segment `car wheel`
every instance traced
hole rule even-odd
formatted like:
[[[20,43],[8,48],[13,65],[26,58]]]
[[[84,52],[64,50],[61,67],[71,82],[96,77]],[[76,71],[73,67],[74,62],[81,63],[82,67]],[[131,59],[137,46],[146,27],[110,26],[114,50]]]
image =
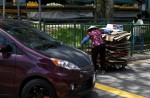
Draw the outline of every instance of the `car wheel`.
[[[51,84],[44,80],[40,79],[36,79],[29,81],[23,88],[21,95],[21,98],[57,98],[55,91]]]

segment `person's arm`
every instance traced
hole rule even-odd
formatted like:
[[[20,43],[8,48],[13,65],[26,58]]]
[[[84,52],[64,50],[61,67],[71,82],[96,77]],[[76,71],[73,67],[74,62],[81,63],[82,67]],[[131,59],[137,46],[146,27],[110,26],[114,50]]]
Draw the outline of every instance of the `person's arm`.
[[[88,42],[89,40],[90,39],[86,36],[82,41],[81,44],[84,44]]]
[[[111,31],[112,30],[104,29],[103,32],[105,34],[109,34]]]

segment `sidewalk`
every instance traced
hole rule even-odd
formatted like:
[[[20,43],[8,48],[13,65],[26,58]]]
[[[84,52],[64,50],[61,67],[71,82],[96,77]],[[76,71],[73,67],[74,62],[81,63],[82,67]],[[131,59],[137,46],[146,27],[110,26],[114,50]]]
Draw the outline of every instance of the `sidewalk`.
[[[133,56],[128,58],[129,61],[133,61],[140,60],[150,59],[150,51],[142,53],[134,53]]]

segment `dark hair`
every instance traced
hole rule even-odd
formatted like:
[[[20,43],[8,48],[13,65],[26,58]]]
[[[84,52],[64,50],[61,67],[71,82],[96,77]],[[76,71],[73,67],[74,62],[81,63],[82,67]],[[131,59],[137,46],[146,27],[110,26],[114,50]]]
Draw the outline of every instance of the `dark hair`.
[[[133,20],[135,24],[137,21],[137,20],[142,18],[144,16],[141,14],[137,14],[137,17]]]
[[[143,14],[137,14],[137,16],[140,20],[143,16]]]

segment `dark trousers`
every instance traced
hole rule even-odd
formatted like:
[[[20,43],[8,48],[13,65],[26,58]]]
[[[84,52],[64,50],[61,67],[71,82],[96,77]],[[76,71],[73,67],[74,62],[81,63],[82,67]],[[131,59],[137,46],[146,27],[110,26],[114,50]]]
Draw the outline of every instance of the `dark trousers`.
[[[105,66],[105,48],[106,48],[105,44],[102,44],[94,47],[94,48],[92,48],[92,61],[93,61],[94,66],[97,71],[98,67],[100,67],[97,65],[97,59],[99,59],[100,61],[101,70],[106,70],[106,66]],[[99,56],[98,56],[99,55]],[[99,57],[99,58],[98,58]]]
[[[134,36],[133,43],[133,53],[135,51],[135,47],[138,41],[140,41],[140,51],[143,52],[144,46],[144,38],[141,36]]]

